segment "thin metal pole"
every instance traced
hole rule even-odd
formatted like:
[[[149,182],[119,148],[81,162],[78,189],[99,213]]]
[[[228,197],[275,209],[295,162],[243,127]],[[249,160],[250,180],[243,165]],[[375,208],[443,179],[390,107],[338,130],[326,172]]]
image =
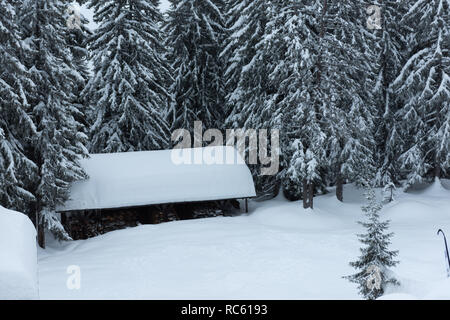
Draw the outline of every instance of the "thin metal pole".
[[[444,230],[439,229],[438,231],[438,235],[441,234],[442,234],[444,238],[445,248],[445,255],[447,259],[447,269],[448,277],[450,277],[450,258],[448,249],[447,240],[444,232],[442,231]]]

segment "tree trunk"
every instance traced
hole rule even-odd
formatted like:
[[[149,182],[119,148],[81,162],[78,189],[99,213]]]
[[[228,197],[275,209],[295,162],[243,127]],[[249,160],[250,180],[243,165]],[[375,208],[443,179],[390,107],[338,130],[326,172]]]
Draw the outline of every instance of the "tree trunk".
[[[323,6],[321,15],[320,30],[319,36],[322,40],[323,39],[325,34],[325,16],[327,12],[328,6],[328,2],[327,0],[323,0]],[[320,54],[317,61],[317,68],[318,66],[317,75],[317,86],[320,88],[321,77],[322,73],[322,58]]]
[[[303,179],[303,208],[305,209],[309,208],[308,199],[309,201],[308,192],[308,184],[306,179],[307,178]]]
[[[309,208],[313,209],[314,207],[314,184],[315,183],[311,182],[309,184]]]
[[[44,227],[40,222],[38,225],[38,245],[43,249],[45,249],[45,232]]]
[[[435,178],[440,179],[441,173],[441,169],[440,164],[436,161],[434,172]]]
[[[43,224],[41,220],[41,207],[40,202],[36,202],[34,206],[35,218],[35,225],[37,232],[37,238],[38,244],[41,248],[45,249],[45,229]]]
[[[336,196],[339,201],[343,202],[343,179],[341,174],[340,173],[337,175],[336,184]]]

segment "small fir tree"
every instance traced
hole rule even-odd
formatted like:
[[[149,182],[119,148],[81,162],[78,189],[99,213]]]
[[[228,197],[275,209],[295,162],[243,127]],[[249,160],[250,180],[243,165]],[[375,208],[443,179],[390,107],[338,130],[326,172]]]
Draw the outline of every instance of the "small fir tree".
[[[383,192],[383,203],[389,203],[395,200],[395,194],[396,188],[395,184],[391,181],[389,181],[385,186]]]
[[[358,270],[356,274],[344,277],[354,283],[358,284],[359,292],[365,299],[374,300],[378,298],[384,294],[387,285],[400,285],[388,268],[396,266],[399,262],[393,259],[398,255],[398,251],[389,251],[389,247],[393,233],[386,233],[389,226],[390,221],[380,221],[379,213],[382,207],[380,203],[376,200],[374,189],[369,189],[366,193],[368,204],[362,208],[367,218],[368,222],[358,222],[367,230],[365,234],[358,235],[360,242],[364,244],[364,247],[360,249],[361,255],[357,261],[349,263],[351,266]]]

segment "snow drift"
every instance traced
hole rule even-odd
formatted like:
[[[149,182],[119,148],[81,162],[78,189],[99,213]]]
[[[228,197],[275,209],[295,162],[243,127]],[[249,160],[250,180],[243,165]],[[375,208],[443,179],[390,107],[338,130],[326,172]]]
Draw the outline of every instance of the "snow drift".
[[[37,263],[36,232],[34,226],[27,216],[21,213],[6,209],[0,206],[0,300],[11,299],[38,299],[37,278]]]

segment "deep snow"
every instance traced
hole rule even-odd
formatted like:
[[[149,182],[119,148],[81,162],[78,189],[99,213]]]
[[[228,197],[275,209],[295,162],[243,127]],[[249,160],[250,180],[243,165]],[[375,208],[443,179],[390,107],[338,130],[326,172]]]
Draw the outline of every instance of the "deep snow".
[[[92,239],[61,244],[54,243],[46,250],[41,250],[39,256],[40,294],[42,299],[359,299],[355,285],[341,277],[355,272],[348,264],[359,256],[357,234],[364,230],[355,222],[362,218],[363,191],[351,186],[345,186],[345,203],[338,202],[332,193],[315,198],[315,211],[302,209],[300,202],[288,202],[281,197],[265,203],[250,202],[250,215],[174,222],[158,225],[147,225],[109,233]],[[386,295],[382,299],[450,299],[450,281],[446,277],[443,240],[435,234],[440,227],[450,233],[450,181],[444,181],[446,188],[436,185],[409,193],[398,192],[396,201],[383,208],[382,219],[392,219],[391,229],[395,234],[391,248],[400,250],[400,263],[394,270],[402,284]],[[67,290],[66,283],[68,275],[66,271],[69,265],[78,265],[81,269],[81,290]]]
[[[32,222],[24,214],[14,211],[5,209],[0,205],[0,300],[7,299],[38,299],[37,270],[36,232]]]

